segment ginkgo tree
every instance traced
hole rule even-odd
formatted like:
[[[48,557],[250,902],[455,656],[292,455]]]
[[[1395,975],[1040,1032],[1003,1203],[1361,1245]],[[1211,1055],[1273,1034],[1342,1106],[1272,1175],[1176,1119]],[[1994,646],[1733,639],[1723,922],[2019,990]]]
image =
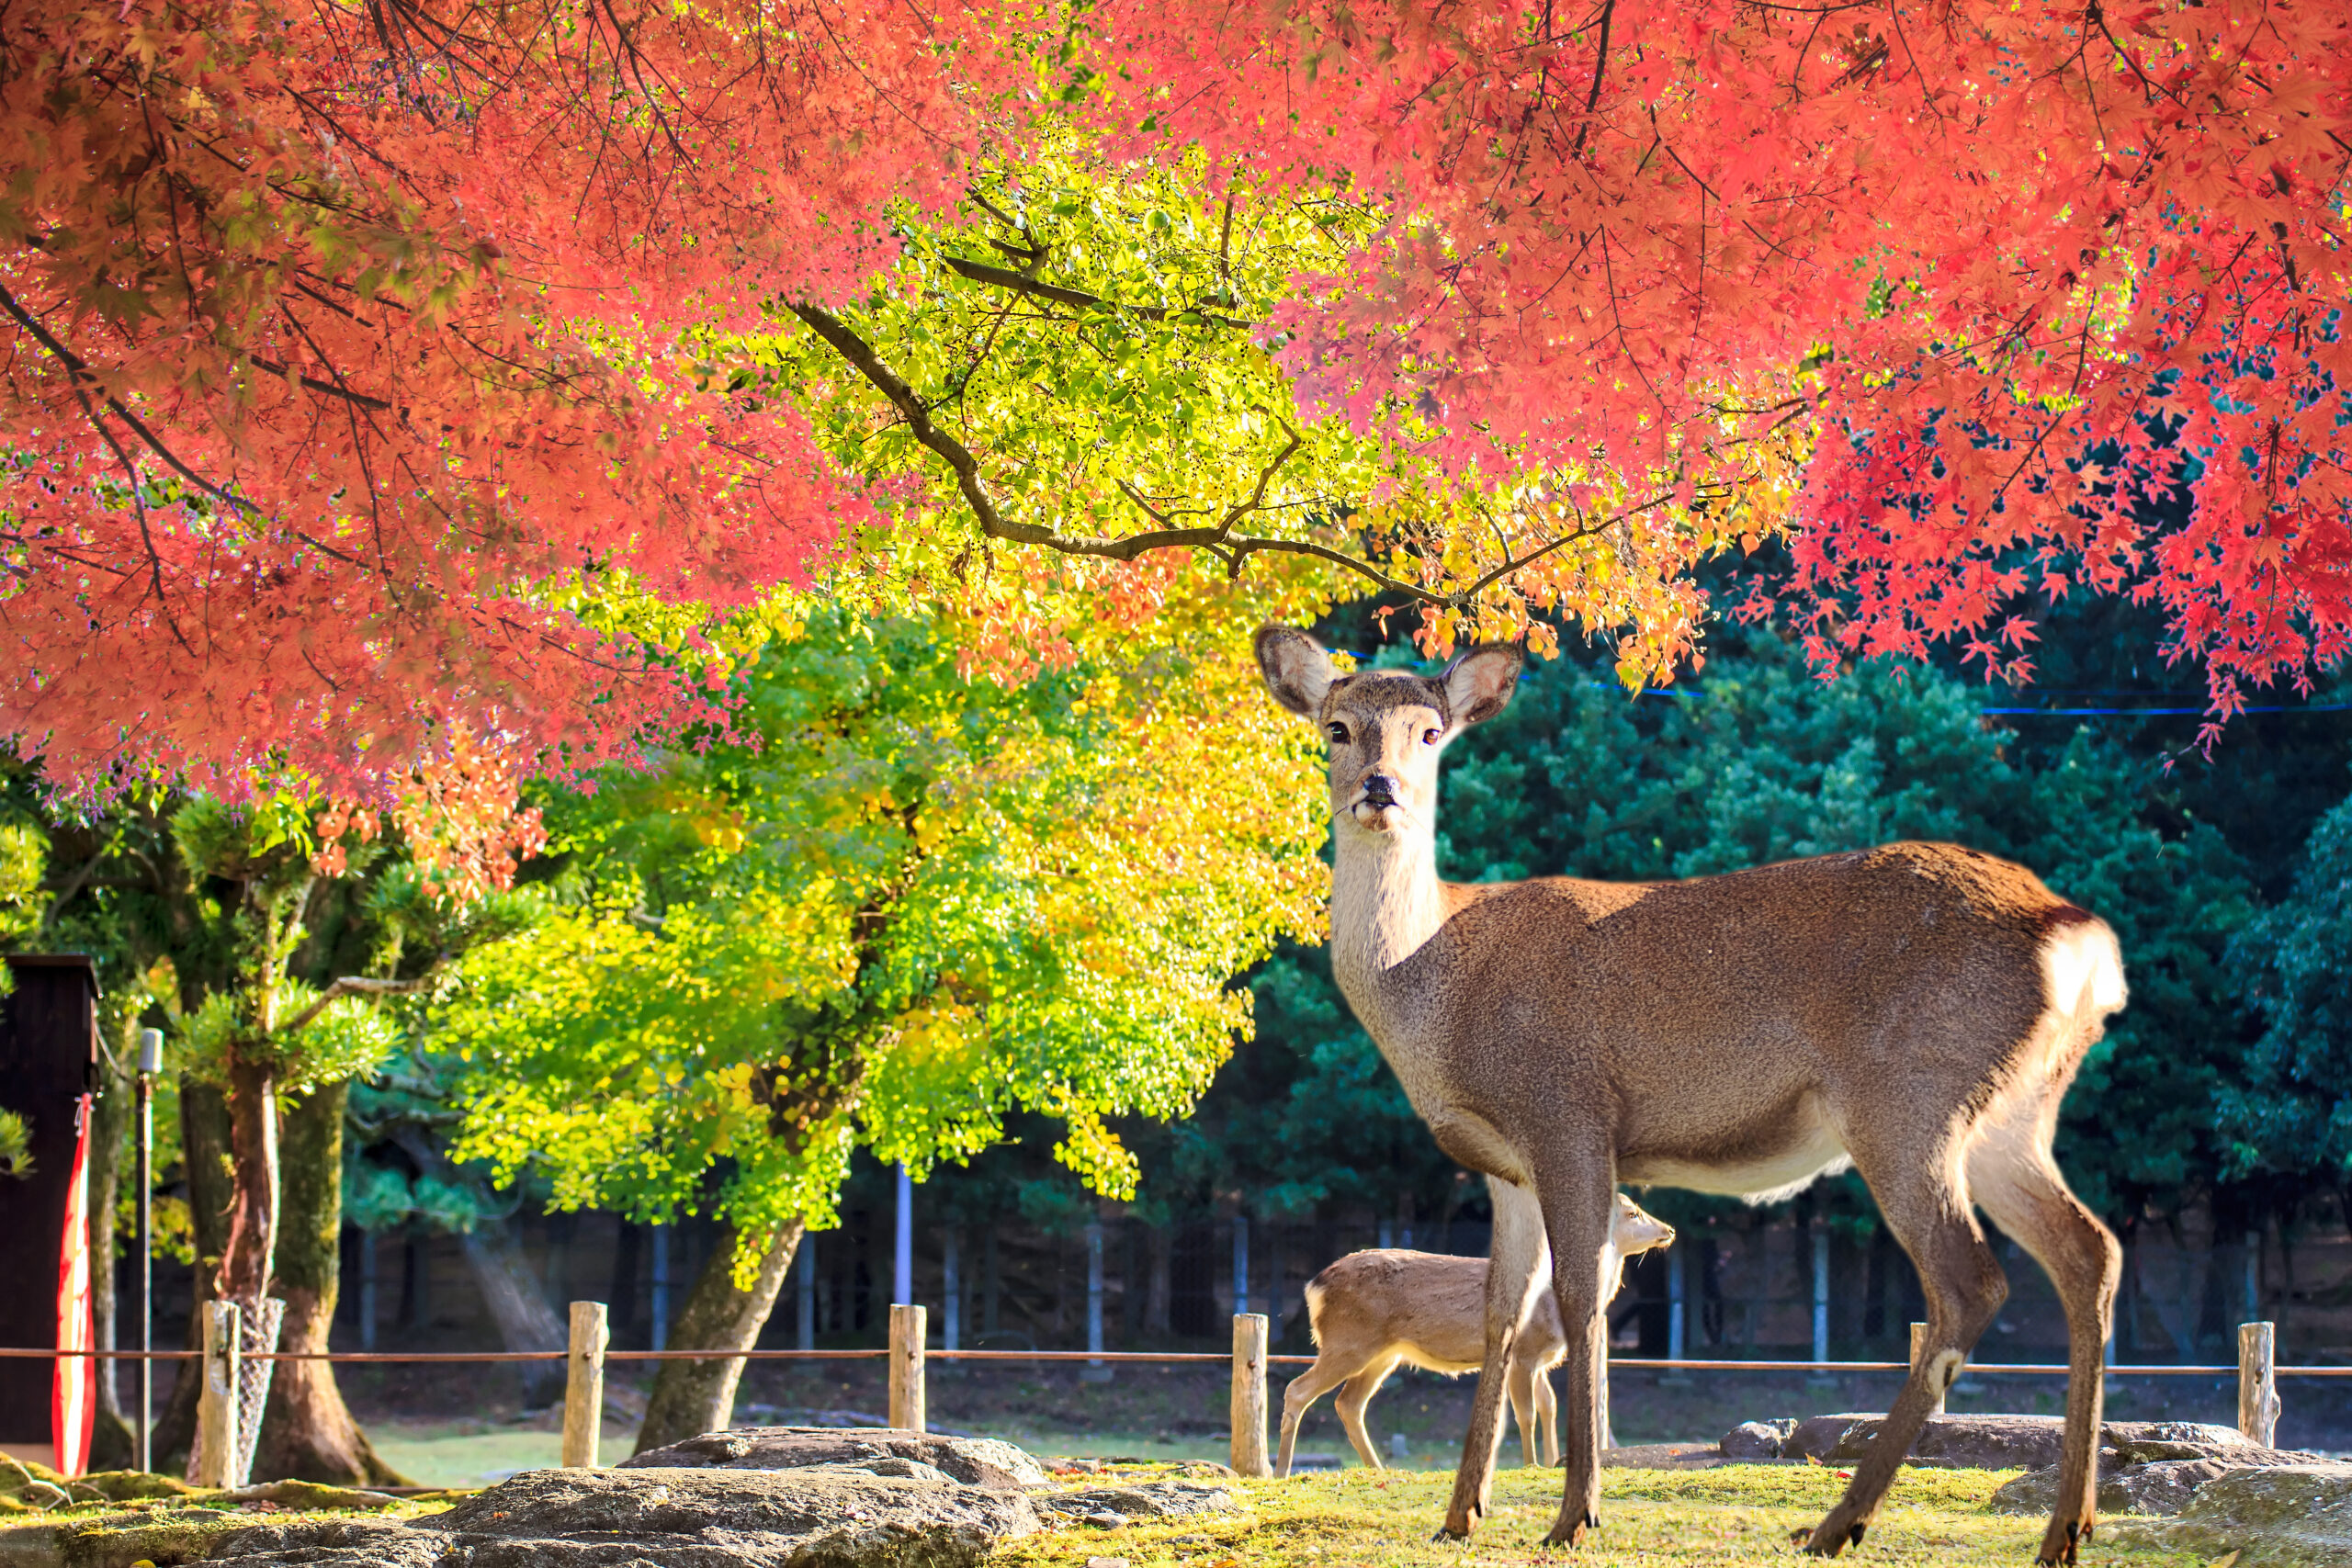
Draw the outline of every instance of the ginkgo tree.
[[[673,1347],[741,1351],[755,1338],[804,1231],[828,1227],[854,1146],[921,1169],[988,1147],[1015,1108],[1059,1119],[1058,1158],[1101,1191],[1126,1195],[1136,1168],[1103,1118],[1182,1113],[1249,1026],[1248,993],[1233,981],[1282,935],[1318,929],[1323,828],[1302,787],[1313,759],[1251,696],[1241,652],[1161,644],[1010,685],[961,673],[962,645],[936,625],[816,608],[785,626],[739,680],[733,728],[638,773],[606,774],[594,793],[548,795],[555,911],[526,935],[477,951],[433,1021],[435,1048],[458,1058],[455,1091],[467,1114],[457,1152],[489,1160],[503,1179],[536,1170],[562,1207],[612,1206],[641,1219],[714,1212],[729,1237],[679,1313]],[[741,1361],[666,1362],[638,1441],[648,1448],[726,1424]]]

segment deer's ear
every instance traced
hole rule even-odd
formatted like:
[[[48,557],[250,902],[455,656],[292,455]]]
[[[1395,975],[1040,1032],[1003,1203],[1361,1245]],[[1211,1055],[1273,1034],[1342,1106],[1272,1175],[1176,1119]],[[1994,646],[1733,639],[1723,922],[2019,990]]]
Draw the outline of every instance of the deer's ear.
[[[1310,717],[1317,714],[1335,675],[1328,652],[1304,631],[1285,626],[1265,626],[1255,635],[1255,653],[1269,691],[1277,703],[1295,713]]]
[[[1522,655],[1516,647],[1491,643],[1476,648],[1458,657],[1441,677],[1453,725],[1458,728],[1479,723],[1501,711],[1515,689],[1521,670]]]

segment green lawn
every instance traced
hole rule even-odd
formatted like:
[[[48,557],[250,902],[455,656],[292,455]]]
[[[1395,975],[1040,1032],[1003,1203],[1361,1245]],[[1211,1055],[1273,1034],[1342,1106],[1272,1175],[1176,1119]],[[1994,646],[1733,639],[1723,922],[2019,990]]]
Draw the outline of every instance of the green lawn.
[[[1833,1470],[1809,1467],[1744,1465],[1688,1472],[1616,1470],[1604,1472],[1600,1530],[1578,1554],[1543,1552],[1539,1544],[1555,1515],[1561,1483],[1558,1471],[1509,1470],[1498,1475],[1489,1517],[1470,1543],[1432,1543],[1452,1483],[1448,1473],[1351,1472],[1235,1484],[1250,1512],[1208,1524],[1193,1520],[1105,1532],[1078,1526],[1010,1545],[995,1560],[1009,1568],[1083,1568],[1092,1558],[1124,1559],[1129,1568],[1487,1568],[1542,1562],[1553,1568],[1713,1568],[1717,1564],[1792,1563],[1791,1532],[1815,1524],[1845,1484]],[[2031,1562],[2043,1521],[1991,1514],[1984,1505],[1996,1487],[2017,1472],[1905,1468],[1866,1540],[1847,1561],[2023,1567]],[[2102,1540],[2085,1549],[2084,1562],[2148,1568],[2206,1568],[2197,1555],[2119,1546]]]

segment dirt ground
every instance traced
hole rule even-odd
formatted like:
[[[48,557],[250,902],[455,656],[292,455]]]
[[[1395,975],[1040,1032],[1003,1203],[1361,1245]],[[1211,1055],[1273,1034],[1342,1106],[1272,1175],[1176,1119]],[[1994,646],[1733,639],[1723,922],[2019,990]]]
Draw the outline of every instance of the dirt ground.
[[[1140,1460],[1224,1459],[1228,1448],[1228,1376],[1216,1364],[1114,1366],[1108,1382],[1086,1382],[1078,1364],[933,1366],[927,1387],[931,1427],[1005,1438],[1040,1452]],[[512,1370],[468,1366],[458,1372],[424,1366],[345,1369],[345,1394],[389,1459],[424,1483],[480,1485],[515,1470],[554,1461],[560,1424],[560,1385],[533,1399]],[[1614,1423],[1620,1442],[1712,1441],[1741,1420],[1884,1409],[1900,1384],[1894,1374],[1858,1374],[1812,1382],[1802,1374],[1693,1373],[1680,1382],[1648,1371],[1620,1371],[1611,1389]],[[754,1362],[746,1371],[736,1411],[739,1424],[879,1424],[888,1410],[884,1364],[878,1359],[817,1363]],[[1404,1469],[1450,1469],[1458,1456],[1473,1383],[1408,1370],[1392,1378],[1371,1405],[1367,1424],[1388,1465]],[[2117,1379],[2107,1405],[2111,1418],[2235,1422],[2234,1382],[2167,1376]],[[2279,1446],[2335,1451],[2352,1449],[2352,1379],[2292,1381],[2284,1386]],[[1987,1375],[1964,1380],[1949,1404],[1953,1412],[2059,1413],[2064,1404],[2059,1378]],[[617,1364],[605,1438],[608,1459],[628,1452],[650,1371]],[[1297,1450],[1308,1464],[1358,1466],[1326,1397],[1302,1424]],[[1273,1410],[1295,1367],[1276,1366],[1270,1380]]]

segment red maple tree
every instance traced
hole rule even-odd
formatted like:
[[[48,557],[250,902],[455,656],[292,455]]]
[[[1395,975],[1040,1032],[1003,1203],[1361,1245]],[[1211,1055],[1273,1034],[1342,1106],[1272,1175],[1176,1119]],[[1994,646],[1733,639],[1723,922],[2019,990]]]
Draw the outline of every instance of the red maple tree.
[[[1746,445],[1795,428],[1811,440],[1791,590],[1819,659],[1961,638],[1990,669],[2022,677],[2034,602],[2083,586],[2160,601],[2181,651],[2204,659],[2224,716],[2251,682],[2301,678],[2346,649],[2345,170],[2352,152],[2352,19],[2339,7],[2267,0],[2018,6],[1979,0],[1789,5],[1752,0],[1589,0],[1575,6],[1302,0],[1234,6],[1114,0],[1079,9],[547,1],[26,1],[0,39],[0,314],[8,334],[0,725],[82,780],[138,761],[224,782],[264,755],[347,784],[483,735],[538,755],[587,759],[695,702],[690,663],[626,635],[611,606],[632,593],[722,609],[815,570],[867,502],[819,453],[792,407],[735,395],[696,347],[781,304],[841,299],[888,261],[891,204],[937,209],[983,150],[1018,148],[1043,105],[1142,158],[1195,144],[1262,186],[1346,185],[1394,213],[1352,277],[1281,325],[1306,399],[1374,423],[1400,405],[1431,411],[1464,452],[1516,442],[1531,465],[1578,462],[1671,478],[1687,496],[1746,477]]]
[[[1436,400],[1457,436],[1501,434],[1540,458],[1600,453],[1702,480],[1761,430],[1796,420],[1813,427],[1792,583],[1817,660],[1960,638],[1992,669],[2024,677],[2032,590],[2054,599],[2080,585],[2161,603],[2179,652],[2206,661],[2217,716],[2240,705],[2245,682],[2294,680],[2343,657],[2352,620],[2346,175],[2352,159],[2352,10],[2275,0],[2018,6],[1977,0],[1810,5],[1744,0],[1586,0],[1538,8],[1296,0],[1202,11],[1127,0],[1091,15],[1102,56],[1151,59],[1160,73],[1108,72],[1116,101],[1153,116],[1136,145],[1197,138],[1228,159],[1283,172],[1339,168],[1390,198],[1399,219],[1335,308],[1295,320],[1294,364],[1320,397],[1368,413],[1400,387]]]

